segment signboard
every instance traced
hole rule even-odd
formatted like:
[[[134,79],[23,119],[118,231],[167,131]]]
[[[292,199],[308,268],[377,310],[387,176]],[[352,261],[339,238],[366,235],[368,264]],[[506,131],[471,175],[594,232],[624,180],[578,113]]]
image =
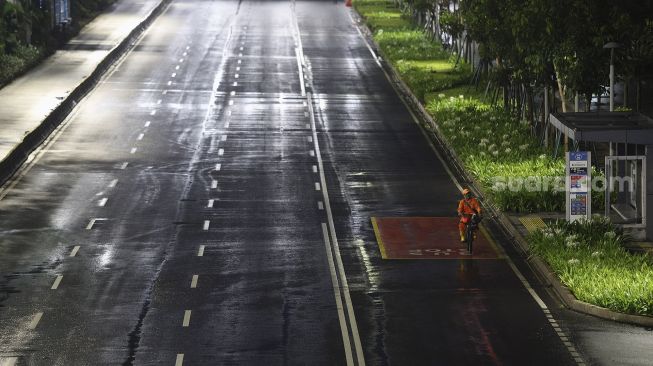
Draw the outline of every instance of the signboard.
[[[590,218],[591,214],[591,152],[568,152],[566,162],[566,217],[568,221],[575,221],[584,218]]]

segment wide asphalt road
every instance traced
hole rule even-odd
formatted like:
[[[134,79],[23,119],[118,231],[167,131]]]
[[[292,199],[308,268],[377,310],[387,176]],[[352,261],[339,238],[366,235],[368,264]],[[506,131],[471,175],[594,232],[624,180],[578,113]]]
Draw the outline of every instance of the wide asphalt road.
[[[174,0],[137,45],[85,100],[0,197],[0,365],[569,365],[600,362],[590,340],[577,349],[573,329],[557,318],[559,314],[578,327],[579,317],[563,310],[538,287],[521,262],[507,259],[473,260],[394,261],[381,258],[370,220],[372,216],[452,216],[459,194],[458,188],[385,76],[343,4],[327,2]],[[510,253],[510,245],[498,235],[496,239]]]

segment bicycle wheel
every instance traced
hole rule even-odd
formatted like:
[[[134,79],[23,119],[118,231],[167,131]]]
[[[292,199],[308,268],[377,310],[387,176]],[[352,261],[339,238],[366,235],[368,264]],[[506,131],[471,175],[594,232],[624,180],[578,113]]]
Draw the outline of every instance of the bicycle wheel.
[[[472,225],[467,225],[466,232],[466,237],[465,237],[467,245],[467,250],[470,255],[472,254],[473,242],[473,230],[471,226]]]

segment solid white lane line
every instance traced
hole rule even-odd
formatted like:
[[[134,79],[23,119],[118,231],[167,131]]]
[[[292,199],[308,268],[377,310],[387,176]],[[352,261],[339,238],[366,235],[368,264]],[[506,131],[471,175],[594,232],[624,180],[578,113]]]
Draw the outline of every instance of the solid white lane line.
[[[318,172],[317,167],[318,166],[314,165],[312,167],[313,173],[317,173]]]
[[[221,141],[226,141],[227,139],[227,135],[222,135],[221,137]]]
[[[210,222],[209,220],[205,220],[203,224],[203,229],[204,231],[208,231],[210,226]]]
[[[152,110],[150,113],[151,116],[152,114],[152,116],[156,114],[156,110]]]
[[[71,257],[75,257],[77,254],[80,248],[79,244],[78,246],[74,246],[69,256]]]
[[[300,48],[295,46],[295,50],[297,63],[300,81],[301,93],[302,96],[306,96],[306,90],[304,80],[303,70],[302,66],[302,62],[300,58]]]
[[[188,327],[190,322],[191,312],[191,310],[185,310],[183,320],[182,326],[184,327]]]
[[[131,148],[130,153],[131,154],[132,154],[136,153],[137,149],[138,148],[135,147]]]
[[[137,141],[138,139],[139,141],[143,139],[144,137],[144,133],[142,133],[137,137]]]
[[[177,74],[176,73],[172,73],[171,76],[173,78],[175,78]]]
[[[330,201],[324,172],[323,161],[321,155],[314,112],[311,93],[307,93],[307,100],[316,155],[321,185],[325,187],[322,191],[327,220],[337,266],[339,276],[342,286],[342,291],[345,299],[345,303],[350,325],[351,325],[352,336],[356,353],[357,365],[362,366],[366,365],[356,319],[351,298],[347,279],[339,248],[332,211],[331,210]]]
[[[106,204],[108,200],[108,199],[109,198],[105,197],[103,198],[98,202],[98,206],[100,207],[104,207]]]
[[[16,363],[18,358],[16,357],[5,357],[0,364],[0,366],[15,366]]]
[[[218,185],[218,181],[216,180],[212,180],[211,185],[211,189],[216,189]]]
[[[318,201],[318,208],[319,210],[323,210],[324,208],[323,203],[322,201]]]
[[[217,165],[216,163],[215,169],[216,171],[220,171],[221,169],[221,165],[219,162]]]
[[[183,366],[184,356],[184,354],[177,354],[176,359],[175,366]]]
[[[340,285],[337,277],[332,253],[332,249],[327,230],[326,224],[322,222],[322,229],[329,268],[336,305],[343,343],[345,350],[346,360],[348,366],[353,365],[353,358],[350,339],[345,318],[340,290]]]
[[[315,189],[316,191],[320,191],[321,189],[320,183],[316,182],[315,185]]]
[[[146,126],[146,128],[150,126],[151,122],[152,121],[146,121],[144,125],[145,128]]]
[[[224,149],[220,148],[218,151],[218,155],[221,156],[224,154]]]
[[[198,251],[197,255],[198,257],[202,257],[204,254],[205,249],[205,245],[200,245]]]
[[[193,288],[197,288],[198,279],[198,275],[193,275],[192,278],[190,287]]]
[[[122,169],[122,170],[126,169],[129,163],[127,162],[125,162],[121,164],[120,169]]]
[[[32,330],[36,328],[40,321],[44,313],[43,312],[39,312],[37,313],[36,313],[32,319],[32,320],[29,325],[28,328]]]
[[[62,280],[63,276],[64,275],[57,275],[57,276],[54,282],[51,287],[52,291],[53,290],[59,289],[58,288]]]
[[[209,199],[208,202],[207,207],[209,208],[213,208],[214,206],[214,199]]]
[[[116,186],[118,182],[118,179],[113,179],[110,183],[108,187],[111,188],[117,187]]]

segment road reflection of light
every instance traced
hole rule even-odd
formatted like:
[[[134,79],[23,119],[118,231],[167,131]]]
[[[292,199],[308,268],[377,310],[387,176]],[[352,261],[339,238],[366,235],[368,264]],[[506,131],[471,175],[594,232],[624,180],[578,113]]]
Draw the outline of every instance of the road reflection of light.
[[[365,245],[365,242],[361,239],[355,239],[354,244],[358,249],[360,254],[360,258],[365,267],[365,271],[368,282],[371,285],[368,291],[373,292],[377,291],[380,284],[380,278],[371,261]]]
[[[101,269],[106,269],[111,263],[115,253],[114,245],[112,244],[107,244],[103,246],[104,251],[98,258],[97,256],[96,262],[98,269],[103,270]]]

